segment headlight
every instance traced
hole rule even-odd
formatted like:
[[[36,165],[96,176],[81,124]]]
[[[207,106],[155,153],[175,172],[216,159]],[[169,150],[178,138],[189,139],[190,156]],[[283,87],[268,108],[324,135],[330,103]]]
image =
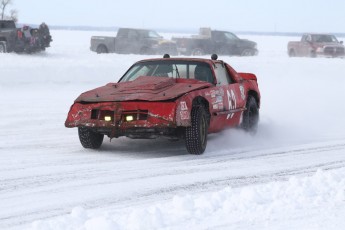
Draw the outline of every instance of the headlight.
[[[134,119],[133,115],[127,115],[126,114],[125,119],[127,122],[131,121],[135,120]]]
[[[137,110],[133,111],[123,111],[123,113],[121,119],[122,121],[127,122],[137,121],[142,120],[140,121],[147,120],[148,118],[148,110]]]
[[[322,47],[318,47],[316,50],[316,52],[323,52],[324,48]]]
[[[112,120],[111,116],[104,116],[104,120],[107,121],[111,121]]]

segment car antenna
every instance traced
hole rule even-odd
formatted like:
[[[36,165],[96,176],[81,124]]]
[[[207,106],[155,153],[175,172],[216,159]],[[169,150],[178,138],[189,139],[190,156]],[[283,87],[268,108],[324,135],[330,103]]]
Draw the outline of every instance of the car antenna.
[[[164,53],[163,58],[170,58],[170,55],[169,54],[165,54]]]

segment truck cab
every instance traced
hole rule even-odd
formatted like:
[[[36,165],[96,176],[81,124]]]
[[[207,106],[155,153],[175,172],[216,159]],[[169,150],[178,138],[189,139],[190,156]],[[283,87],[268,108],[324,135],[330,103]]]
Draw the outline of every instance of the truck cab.
[[[14,21],[12,20],[0,20],[0,53],[4,53],[10,51],[14,48],[16,39],[16,26]]]

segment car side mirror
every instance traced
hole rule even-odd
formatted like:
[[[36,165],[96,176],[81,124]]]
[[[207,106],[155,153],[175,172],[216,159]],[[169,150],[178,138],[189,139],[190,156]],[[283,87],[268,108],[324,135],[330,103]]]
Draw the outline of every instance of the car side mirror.
[[[343,41],[340,41],[340,44],[343,44]]]

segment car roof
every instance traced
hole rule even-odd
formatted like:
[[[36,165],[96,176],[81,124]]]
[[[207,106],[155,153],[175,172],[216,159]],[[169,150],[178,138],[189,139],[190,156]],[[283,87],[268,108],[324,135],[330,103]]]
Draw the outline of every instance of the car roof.
[[[202,62],[212,64],[219,63],[223,63],[223,61],[221,60],[215,60],[204,58],[188,58],[172,57],[173,58],[169,57],[171,58],[156,58],[144,59],[137,62],[136,63],[148,62],[153,61],[163,61],[161,62],[168,61],[183,61],[198,62]]]
[[[333,35],[335,34],[327,33],[305,33],[302,35]]]

